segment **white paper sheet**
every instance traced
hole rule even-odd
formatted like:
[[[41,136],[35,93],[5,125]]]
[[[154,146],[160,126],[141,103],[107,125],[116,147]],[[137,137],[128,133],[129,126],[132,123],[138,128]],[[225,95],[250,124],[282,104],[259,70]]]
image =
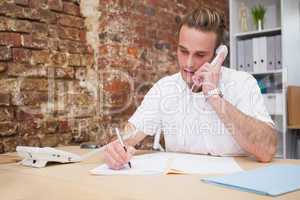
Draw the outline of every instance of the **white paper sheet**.
[[[126,164],[123,169],[119,170],[113,170],[109,168],[106,164],[101,165],[98,167],[90,171],[92,174],[101,175],[143,175],[166,174],[169,172],[174,172],[174,169],[177,173],[194,174],[224,174],[242,171],[242,170],[233,158],[227,157],[215,157],[203,155],[186,154],[178,153],[155,153],[151,154],[136,156],[131,160],[132,168],[130,168]]]
[[[158,153],[154,154],[148,154],[137,156],[136,156],[130,161],[132,165],[132,169],[127,165],[125,165],[123,169],[117,170],[110,169],[106,164],[101,165],[98,167],[90,171],[92,174],[105,175],[145,175],[162,174],[166,171],[168,159],[170,158],[165,154]]]

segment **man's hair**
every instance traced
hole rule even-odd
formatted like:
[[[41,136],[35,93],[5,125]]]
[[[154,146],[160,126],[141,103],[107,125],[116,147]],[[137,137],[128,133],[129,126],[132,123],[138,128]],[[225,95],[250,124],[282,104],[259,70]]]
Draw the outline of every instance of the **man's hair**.
[[[216,46],[217,47],[224,42],[225,22],[225,15],[217,9],[208,7],[198,7],[184,17],[180,24],[178,31],[178,35],[183,25],[184,26],[186,26],[190,28],[194,28],[201,31],[208,32],[212,32],[216,33],[217,37]]]

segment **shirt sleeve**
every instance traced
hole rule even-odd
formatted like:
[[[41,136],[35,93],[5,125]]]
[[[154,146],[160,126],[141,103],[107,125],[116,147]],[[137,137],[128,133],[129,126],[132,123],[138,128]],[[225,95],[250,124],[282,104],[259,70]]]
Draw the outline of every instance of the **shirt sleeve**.
[[[236,107],[241,111],[246,114],[259,120],[267,123],[273,126],[274,126],[274,123],[269,114],[266,108],[262,94],[256,80],[253,76],[249,75],[246,79],[244,83],[239,91],[239,100],[237,103]]]
[[[141,104],[130,118],[128,121],[135,126],[136,129],[148,135],[152,136],[161,131],[162,127],[161,114],[160,107],[160,103],[162,92],[158,82],[152,87],[144,97],[144,98]]]

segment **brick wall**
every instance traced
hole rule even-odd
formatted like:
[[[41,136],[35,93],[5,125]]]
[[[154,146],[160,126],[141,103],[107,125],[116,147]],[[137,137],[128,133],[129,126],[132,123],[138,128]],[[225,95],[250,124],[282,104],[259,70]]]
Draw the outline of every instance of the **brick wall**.
[[[227,0],[209,1],[181,0],[146,0],[142,1],[120,0],[97,0],[98,8],[92,13],[89,8],[84,11],[89,2],[95,4],[95,0],[86,0],[81,2],[81,7],[79,0],[5,0],[0,2],[0,152],[14,151],[17,145],[48,146],[55,146],[59,144],[69,144],[93,141],[103,144],[112,139],[110,128],[114,126],[123,126],[152,84],[162,77],[177,72],[175,48],[176,40],[175,34],[180,17],[198,3],[215,6],[228,13]],[[151,145],[151,138],[147,138],[139,147],[146,148]]]

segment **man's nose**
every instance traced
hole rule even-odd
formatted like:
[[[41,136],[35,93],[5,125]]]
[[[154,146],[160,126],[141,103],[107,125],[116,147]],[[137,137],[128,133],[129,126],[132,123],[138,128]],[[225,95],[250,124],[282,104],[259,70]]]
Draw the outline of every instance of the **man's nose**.
[[[189,55],[187,61],[186,65],[187,63],[187,67],[193,68],[193,56],[191,55]]]

